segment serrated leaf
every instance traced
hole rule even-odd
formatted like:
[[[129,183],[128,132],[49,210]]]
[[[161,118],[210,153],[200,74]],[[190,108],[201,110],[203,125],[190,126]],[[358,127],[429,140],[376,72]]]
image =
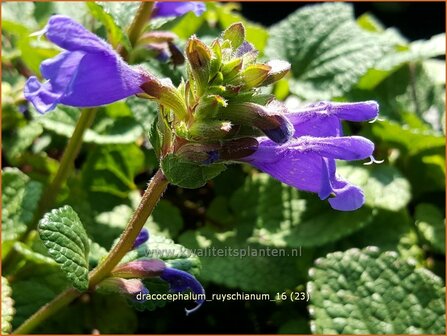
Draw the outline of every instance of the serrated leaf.
[[[92,129],[87,129],[82,142],[88,143],[103,144],[121,144],[134,142],[142,133],[142,128],[134,119],[130,110],[123,102],[118,102],[100,109],[96,118]],[[45,128],[59,135],[69,138],[72,136],[75,126],[80,116],[81,111],[79,109],[66,106],[59,106],[53,111],[42,116],[38,120]]]
[[[2,172],[2,242],[5,243],[14,241],[27,230],[27,225],[31,222],[42,192],[42,185],[35,181],[30,180],[29,177],[16,168],[5,168]],[[11,246],[10,244],[3,244],[3,256]]]
[[[107,39],[110,44],[116,49],[121,43],[129,51],[131,47],[130,42],[126,33],[125,32],[126,27],[119,26],[114,17],[109,9],[109,3],[102,3],[88,2],[87,6],[89,9],[92,16],[98,20],[103,24],[107,31]]]
[[[186,160],[181,157],[174,154],[169,154],[163,158],[161,162],[161,167],[165,175],[170,183],[184,188],[193,189],[202,187],[209,181],[226,169],[225,164],[202,165]]]
[[[443,215],[439,209],[431,204],[426,204],[425,203],[417,205],[415,212],[416,227],[425,240],[429,243],[436,252],[445,254],[445,219]]]
[[[294,80],[290,90],[300,96],[310,100],[319,100],[339,96],[350,90],[365,73],[393,47],[393,42],[389,40],[387,34],[371,32],[361,29],[355,20],[352,6],[344,3],[328,3],[320,5],[309,6],[298,10],[279,23],[271,27],[269,34],[270,36],[266,50],[266,54],[272,59],[280,59],[289,61],[292,66],[292,73]]]
[[[416,268],[414,264],[402,260],[393,252],[380,253],[378,249],[373,247],[362,250],[354,249],[343,252],[330,253],[324,258],[317,259],[314,268],[310,270],[310,281],[308,285],[311,301],[309,308],[312,320],[312,332],[320,334],[445,334],[445,291],[442,280],[426,269]]]
[[[398,211],[407,205],[411,198],[410,183],[402,176],[398,170],[391,166],[383,165],[368,167],[363,167],[345,166],[337,168],[337,173],[352,183],[360,187],[364,192],[366,201],[365,204],[373,208],[379,208],[392,211]]]
[[[89,240],[84,228],[76,212],[69,206],[64,207],[53,210],[45,215],[39,223],[38,230],[40,237],[47,248],[49,253],[53,258],[61,267],[67,278],[72,282],[74,287],[81,291],[88,289],[88,268]]]
[[[13,299],[11,297],[12,291],[7,279],[3,277],[1,279],[1,294],[2,298],[1,305],[2,309],[1,310],[1,328],[2,334],[9,334],[11,331],[11,324],[14,314],[15,314],[14,303]]]

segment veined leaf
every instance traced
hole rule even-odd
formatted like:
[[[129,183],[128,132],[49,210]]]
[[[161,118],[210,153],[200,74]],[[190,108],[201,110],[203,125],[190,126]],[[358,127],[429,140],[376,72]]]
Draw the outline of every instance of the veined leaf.
[[[310,100],[328,99],[332,97],[341,96],[357,83],[360,78],[379,60],[395,46],[386,34],[364,30],[355,21],[352,6],[344,3],[328,3],[320,5],[309,6],[298,10],[279,23],[271,27],[269,34],[270,36],[266,50],[266,54],[271,58],[281,59],[289,61],[292,66],[292,74],[295,84],[291,86],[291,92]]]
[[[42,191],[42,185],[35,181],[30,180],[29,177],[16,168],[5,168],[2,172],[2,230],[3,254],[4,256],[11,246],[11,243],[27,230],[27,225],[31,222]]]
[[[15,314],[14,303],[13,299],[11,297],[12,291],[7,279],[3,277],[1,279],[1,294],[2,298],[1,303],[2,308],[1,311],[1,328],[2,334],[9,334],[11,331],[11,324],[14,314]]]
[[[317,259],[314,267],[309,271],[310,279],[308,285],[311,301],[309,311],[313,320],[311,325],[313,333],[322,334],[445,334],[445,290],[441,279],[426,269],[416,268],[414,264],[400,259],[396,252],[388,252],[380,253],[377,248],[370,247],[363,250],[353,249],[343,252],[330,253],[324,258]]]
[[[92,15],[103,24],[107,31],[108,38],[107,39],[110,44],[115,48],[121,43],[128,51],[131,47],[130,42],[126,33],[125,32],[126,27],[122,27],[115,21],[115,17],[109,9],[110,4],[106,3],[88,2],[87,5]]]
[[[88,289],[88,258],[90,242],[83,226],[76,212],[69,206],[53,210],[45,215],[39,223],[38,231],[41,238],[49,253],[53,258],[61,267],[67,278],[72,282],[74,287],[81,291]]]

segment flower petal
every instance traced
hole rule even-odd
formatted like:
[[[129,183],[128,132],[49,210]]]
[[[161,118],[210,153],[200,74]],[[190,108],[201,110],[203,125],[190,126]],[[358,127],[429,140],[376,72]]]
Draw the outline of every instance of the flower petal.
[[[314,111],[301,111],[299,112],[291,112],[286,115],[289,120],[294,126],[294,137],[307,136],[323,137],[334,136],[342,136],[342,129],[340,120],[335,116],[323,113],[318,113]]]
[[[48,39],[60,47],[70,51],[77,51],[79,50],[91,53],[115,53],[111,46],[97,36],[86,29],[82,25],[68,17],[61,15],[53,15],[49,20],[46,29],[46,35]]]
[[[205,294],[205,290],[195,277],[188,273],[184,271],[173,268],[166,268],[160,277],[165,281],[169,283],[171,291],[176,292],[183,292],[189,288],[195,294]],[[185,308],[187,315],[192,312],[196,311],[203,303],[205,299],[197,299],[196,302],[198,305],[194,308],[190,310],[186,309]]]
[[[76,74],[66,91],[60,102],[67,105],[79,107],[86,107],[103,105],[108,104],[135,94],[142,92],[140,87],[146,80],[143,74],[133,69],[119,58],[113,55],[93,53],[85,55],[79,63]]]
[[[188,1],[182,2],[168,2],[163,1],[163,2],[155,2],[154,12],[152,17],[163,17],[180,16],[185,14],[191,11],[195,13],[196,16],[200,16],[206,9],[205,3],[199,2],[192,2]]]
[[[143,226],[143,228],[138,235],[133,245],[133,249],[135,249],[141,245],[148,241],[149,237],[149,232],[146,227],[145,229]]]
[[[326,137],[322,138],[303,136],[293,141],[291,145],[293,148],[303,152],[315,152],[322,156],[327,158],[347,160],[359,160],[367,158],[371,156],[374,150],[374,144],[369,140],[363,137],[358,136],[344,137]]]
[[[58,104],[61,97],[63,93],[53,89],[49,82],[41,83],[38,80],[35,76],[30,76],[26,82],[24,88],[24,95],[26,99],[32,103],[38,112],[44,113],[53,109]]]
[[[329,113],[338,117],[339,119],[344,120],[358,122],[370,120],[375,118],[378,116],[379,106],[377,102],[373,101],[363,101],[365,102],[343,103],[329,103],[328,106]]]
[[[320,191],[319,195],[321,199],[326,199],[332,192],[335,196],[328,199],[329,202],[332,208],[342,211],[354,211],[361,207],[365,201],[364,193],[358,186],[353,185],[336,175],[336,167],[335,160],[327,159],[323,159],[323,168],[325,171],[325,176],[322,189]]]

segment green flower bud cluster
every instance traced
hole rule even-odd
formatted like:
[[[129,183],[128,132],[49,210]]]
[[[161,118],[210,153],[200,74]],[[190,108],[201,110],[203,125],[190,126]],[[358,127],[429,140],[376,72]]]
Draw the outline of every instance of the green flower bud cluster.
[[[259,87],[269,85],[277,81],[286,75],[290,69],[290,65],[283,61],[271,61],[265,64],[256,62],[258,53],[252,45],[245,40],[245,29],[242,23],[235,23],[222,33],[221,37],[214,40],[209,46],[193,35],[187,42],[185,50],[188,78],[176,88],[169,82],[154,78],[143,85],[143,90],[152,98],[157,100],[161,105],[163,122],[160,126],[168,128],[179,140],[180,144],[191,142],[207,144],[240,136],[241,128],[245,127],[244,135],[254,135],[259,134],[259,130],[266,130],[277,129],[285,121],[281,120],[281,109],[276,110],[269,107],[274,97],[259,93]],[[251,131],[246,128],[258,128]],[[170,140],[172,146],[175,139]],[[164,136],[169,132],[163,131]]]
[[[159,152],[162,165],[176,166],[175,162],[188,163],[203,166],[218,164],[252,154],[257,148],[256,136],[265,135],[277,143],[285,143],[293,133],[293,127],[284,115],[285,108],[270,95],[262,93],[260,88],[274,83],[284,77],[290,71],[290,64],[283,61],[270,61],[266,63],[257,62],[258,51],[245,38],[245,29],[242,23],[234,23],[208,46],[194,35],[187,42],[185,48],[185,57],[188,77],[176,88],[169,80],[161,80],[153,76],[141,87],[149,97],[159,102],[160,108],[158,123],[152,134],[156,136],[156,148]]]

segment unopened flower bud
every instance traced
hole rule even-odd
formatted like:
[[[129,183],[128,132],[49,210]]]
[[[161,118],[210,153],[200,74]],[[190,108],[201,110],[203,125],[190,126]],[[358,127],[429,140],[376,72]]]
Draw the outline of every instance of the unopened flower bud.
[[[245,28],[241,22],[237,22],[228,27],[222,34],[222,38],[231,42],[232,49],[236,49],[244,42],[245,38]]]
[[[229,135],[232,128],[231,122],[227,121],[212,120],[210,121],[200,121],[194,122],[191,126],[188,131],[188,140],[198,141],[209,142],[220,140]]]
[[[242,76],[246,86],[249,88],[253,88],[262,85],[269,75],[271,71],[271,67],[267,65],[263,64],[252,64],[254,65],[250,65],[243,71]]]
[[[186,47],[186,56],[189,62],[190,66],[191,73],[194,79],[199,96],[206,90],[208,83],[210,72],[211,50],[201,41],[194,36],[188,40]]]
[[[232,121],[236,124],[251,126],[255,127],[263,131],[265,135],[275,142],[281,144],[287,142],[292,136],[294,131],[293,126],[283,114],[284,111],[280,103],[275,101],[266,106],[264,106],[249,102],[229,104],[226,108],[220,109],[218,115],[220,118]]]
[[[194,116],[196,120],[201,120],[215,118],[219,109],[228,105],[225,99],[219,95],[209,95],[207,96],[203,96],[200,100],[196,108],[195,109]]]
[[[160,260],[156,259],[139,259],[137,260],[118,265],[111,273],[113,277],[124,278],[126,279],[131,278],[148,278],[158,276],[162,273],[166,266],[164,262]]]
[[[149,231],[145,228],[143,228],[138,235],[133,245],[133,249],[137,248],[141,245],[148,241],[149,237]]]

